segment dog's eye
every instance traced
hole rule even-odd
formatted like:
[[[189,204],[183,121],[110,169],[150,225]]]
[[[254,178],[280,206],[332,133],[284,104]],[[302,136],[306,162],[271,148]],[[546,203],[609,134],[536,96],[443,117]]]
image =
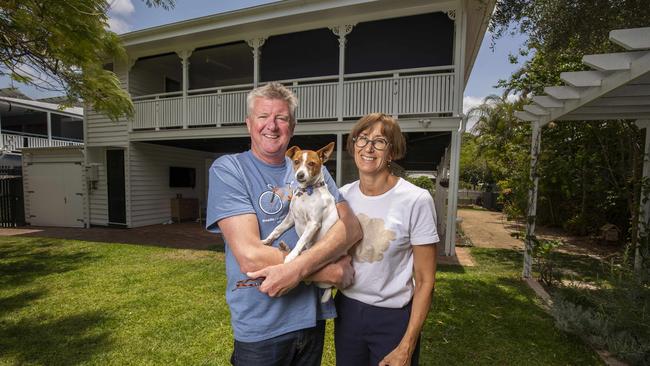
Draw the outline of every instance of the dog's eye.
[[[312,167],[316,164],[314,162],[310,162],[309,161],[308,166]]]
[[[296,164],[296,165],[300,163],[300,161],[298,160],[294,160],[294,164]]]

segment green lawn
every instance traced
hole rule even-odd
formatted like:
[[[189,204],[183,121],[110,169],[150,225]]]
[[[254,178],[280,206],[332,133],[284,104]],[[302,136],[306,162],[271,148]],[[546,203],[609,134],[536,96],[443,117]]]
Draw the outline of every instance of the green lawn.
[[[140,365],[227,365],[232,346],[228,312],[224,294],[225,288],[223,253],[51,239],[1,237],[0,242],[0,365],[32,364],[53,365],[89,364]],[[476,268],[440,267],[433,311],[427,321],[422,344],[422,365],[461,365],[566,365],[601,364],[595,354],[578,339],[555,329],[551,318],[537,306],[530,290],[519,280],[520,255],[511,251],[472,249],[479,264]],[[331,324],[329,324],[323,365],[334,365]]]

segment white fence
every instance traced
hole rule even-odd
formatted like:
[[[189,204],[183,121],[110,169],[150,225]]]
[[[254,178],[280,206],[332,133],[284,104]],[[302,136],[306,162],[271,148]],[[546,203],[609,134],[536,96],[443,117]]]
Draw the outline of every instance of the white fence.
[[[77,140],[58,138],[52,138],[50,141],[46,136],[31,134],[14,134],[2,132],[2,149],[5,151],[18,151],[23,148],[40,147],[53,147],[64,146],[81,145],[84,143]]]
[[[310,78],[281,81],[295,92],[300,102],[296,114],[298,120],[304,121],[333,120],[347,118],[357,118],[372,112],[382,112],[398,116],[452,113],[455,105],[454,78],[453,66],[355,74],[346,75],[341,84],[336,76]],[[144,96],[134,98],[135,116],[130,127],[135,130],[204,126],[219,126],[244,123],[246,111],[246,95],[253,85],[246,84],[233,86],[195,90],[189,90],[185,99],[180,92],[166,93]]]

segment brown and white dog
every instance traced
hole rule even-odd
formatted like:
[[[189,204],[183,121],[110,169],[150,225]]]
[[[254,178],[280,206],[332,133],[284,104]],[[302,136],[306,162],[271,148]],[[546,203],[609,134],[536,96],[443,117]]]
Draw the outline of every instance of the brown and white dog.
[[[266,245],[270,245],[283,233],[294,225],[299,238],[294,248],[285,258],[285,263],[292,261],[304,250],[309,248],[327,232],[338,219],[338,215],[334,198],[327,188],[322,171],[322,166],[330,158],[335,144],[333,142],[317,151],[302,150],[295,145],[286,151],[286,155],[293,161],[294,177],[299,186],[293,192],[291,199],[289,212],[283,221],[262,241]],[[331,297],[330,285],[317,283],[319,287],[326,289],[321,299],[323,303]]]

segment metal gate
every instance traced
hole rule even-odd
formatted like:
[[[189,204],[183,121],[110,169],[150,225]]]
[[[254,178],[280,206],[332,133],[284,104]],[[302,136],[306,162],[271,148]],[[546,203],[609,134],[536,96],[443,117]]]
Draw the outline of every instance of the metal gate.
[[[18,167],[0,166],[0,227],[13,227],[20,226],[25,224],[23,187],[22,176],[22,168]]]

